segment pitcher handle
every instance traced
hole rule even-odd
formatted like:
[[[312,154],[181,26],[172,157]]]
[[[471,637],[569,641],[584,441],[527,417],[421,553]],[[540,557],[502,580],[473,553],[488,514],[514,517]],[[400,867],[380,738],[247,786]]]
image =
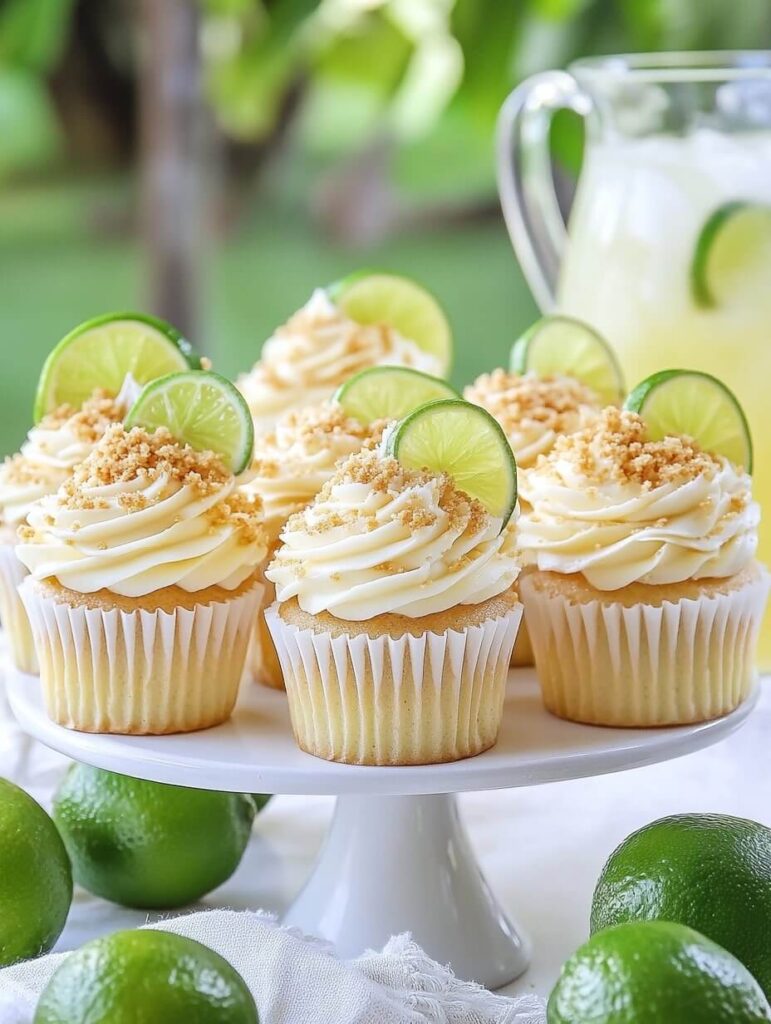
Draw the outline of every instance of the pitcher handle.
[[[500,199],[507,228],[518,259],[535,299],[542,310],[550,310],[555,304],[558,275],[567,240],[567,230],[555,192],[550,155],[549,132],[552,117],[557,110],[567,108],[586,118],[593,110],[592,100],[572,75],[563,71],[549,71],[532,76],[516,88],[506,100],[499,115],[497,131],[497,170]]]

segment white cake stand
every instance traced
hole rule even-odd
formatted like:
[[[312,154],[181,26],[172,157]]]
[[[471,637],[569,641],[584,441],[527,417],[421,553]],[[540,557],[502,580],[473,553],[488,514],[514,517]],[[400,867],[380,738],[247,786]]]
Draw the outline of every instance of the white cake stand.
[[[483,878],[458,815],[455,793],[527,786],[630,769],[687,754],[725,738],[744,722],[756,704],[757,694],[727,718],[698,726],[652,730],[614,730],[575,725],[550,716],[542,707],[533,671],[516,669],[510,676],[502,733],[496,747],[479,757],[446,765],[393,768],[354,767],[332,764],[302,753],[293,742],[284,694],[246,683],[233,719],[221,727],[198,733],[164,737],[128,737],[77,733],[52,724],[44,713],[38,679],[8,671],[9,702],[21,726],[41,742],[81,762],[144,779],[204,789],[291,794],[336,794],[338,798],[331,829],[310,879],[286,915],[285,922],[332,941],[344,957],[382,946],[390,936],[408,930],[433,958],[451,965],[459,976],[495,989],[517,978],[529,963],[529,944],[496,901]]]

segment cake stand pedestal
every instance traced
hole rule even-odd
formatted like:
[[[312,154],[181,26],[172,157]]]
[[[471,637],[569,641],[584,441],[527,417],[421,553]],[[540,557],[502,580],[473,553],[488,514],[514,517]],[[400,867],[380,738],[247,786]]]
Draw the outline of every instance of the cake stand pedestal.
[[[284,922],[331,941],[345,958],[383,945],[390,936],[408,930],[432,958],[451,965],[457,975],[495,989],[512,981],[527,968],[529,942],[499,904],[485,882],[458,813],[454,793],[528,786],[630,769],[686,754],[724,739],[746,720],[756,703],[757,694],[727,718],[694,726],[654,730],[616,730],[577,725],[556,719],[543,710],[533,670],[514,670],[510,673],[502,731],[496,747],[478,757],[445,765],[387,768],[334,765],[301,752],[293,741],[284,694],[245,683],[235,714],[226,725],[198,733],[160,737],[130,737],[77,733],[53,724],[45,715],[39,680],[8,669],[8,700],[21,726],[41,742],[83,763],[148,780],[213,790],[291,794],[334,794],[339,797],[330,831],[310,879],[287,913]]]

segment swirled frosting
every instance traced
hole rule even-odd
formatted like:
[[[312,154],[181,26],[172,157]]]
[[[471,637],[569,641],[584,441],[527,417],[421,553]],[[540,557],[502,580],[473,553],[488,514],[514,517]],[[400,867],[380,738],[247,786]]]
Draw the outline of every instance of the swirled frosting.
[[[480,503],[456,488],[449,476],[405,469],[395,460],[366,449],[344,461],[311,504],[290,518],[281,536],[283,543],[265,574],[275,585],[279,602],[296,597],[301,608],[312,615],[324,611],[342,619],[360,621],[390,613],[414,618],[444,611],[458,605],[476,605],[509,589],[519,573],[511,529],[501,532],[501,520],[491,516]]]
[[[0,521],[6,526],[15,527],[24,522],[34,502],[54,492],[71,474],[75,467],[87,457],[109,426],[119,420],[124,412],[120,400],[111,398],[107,392],[98,391],[78,410],[66,404],[43,418],[39,424],[31,428],[19,453],[5,460],[0,470]]]
[[[387,324],[361,325],[348,318],[330,299],[324,289],[316,289],[307,304],[265,342],[260,359],[249,373],[242,375],[236,382],[251,409],[258,431],[270,430],[284,411],[317,404],[330,397],[338,385],[360,370],[382,364],[407,366],[440,376],[443,371],[437,359]]]
[[[139,597],[173,585],[193,593],[214,585],[234,590],[254,572],[267,552],[260,499],[240,491],[236,480],[212,452],[198,452],[177,442],[162,428],[150,434],[137,427],[127,432],[121,423],[110,427],[95,449],[55,494],[43,498],[31,509],[27,526],[21,526],[17,555],[36,579],[54,578],[65,587],[83,594],[105,589],[119,595]]]
[[[262,497],[265,513],[265,526],[271,541],[275,541],[288,518],[310,502],[330,478],[340,460],[379,440],[385,423],[366,425],[346,415],[337,403],[326,402],[301,411],[290,411],[280,418],[274,430],[255,438],[255,453],[246,490]]]
[[[484,408],[494,416],[506,434],[520,469],[532,466],[540,455],[549,453],[559,436],[580,430],[594,422],[600,410],[600,401],[593,391],[575,379],[563,377],[540,378],[533,374],[519,375],[499,369],[482,375],[463,392],[466,400]]]
[[[550,454],[520,475],[520,491],[530,507],[519,521],[519,542],[526,560],[540,569],[565,574],[581,574],[592,586],[605,591],[617,590],[633,582],[656,585],[732,576],[750,563],[755,556],[760,509],[751,497],[751,481],[747,474],[723,458],[705,452],[687,438],[668,437],[660,441],[646,441],[644,422],[635,414],[606,408],[596,426],[559,440]]]

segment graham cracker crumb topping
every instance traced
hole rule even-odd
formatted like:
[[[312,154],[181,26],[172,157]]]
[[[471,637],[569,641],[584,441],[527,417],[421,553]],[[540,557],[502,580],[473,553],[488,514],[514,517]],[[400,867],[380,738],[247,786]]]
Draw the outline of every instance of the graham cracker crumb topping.
[[[256,447],[268,452],[276,451],[276,455],[256,455],[252,468],[258,475],[265,477],[276,477],[286,463],[282,454],[297,444],[312,454],[329,448],[335,449],[337,441],[352,438],[360,440],[362,447],[372,448],[379,442],[387,421],[380,421],[367,425],[347,416],[337,403],[329,402],[320,405],[288,412],[281,419],[276,429],[257,441]]]
[[[375,529],[378,524],[374,517],[368,518],[358,509],[338,511],[324,511],[323,506],[330,500],[336,487],[351,484],[365,484],[376,492],[389,492],[396,496],[432,482],[439,483],[438,506],[448,516],[451,528],[467,529],[476,532],[482,530],[489,516],[486,509],[480,502],[458,489],[449,475],[405,468],[395,459],[366,449],[345,459],[308,508],[309,516],[303,510],[290,517],[286,526],[286,532],[298,531],[314,535],[348,525],[360,528],[363,522],[369,531]],[[438,519],[436,512],[427,507],[419,494],[415,493],[401,503],[398,512],[399,521],[410,530],[418,530],[434,525]]]
[[[668,483],[684,483],[706,473],[710,476],[721,465],[718,457],[701,449],[693,439],[683,436],[668,436],[658,441],[647,440],[644,421],[639,415],[612,407],[604,409],[595,425],[571,435],[560,437],[549,455],[540,457],[537,465],[538,469],[560,460],[568,459],[579,473],[594,482],[636,483],[649,490]]]
[[[575,379],[566,377],[537,377],[533,375],[521,376],[498,368],[488,374],[484,374],[464,390],[465,399],[484,408],[496,418],[508,436],[529,423],[560,433],[573,429],[576,415],[582,407],[601,408],[598,396],[589,388]]]

